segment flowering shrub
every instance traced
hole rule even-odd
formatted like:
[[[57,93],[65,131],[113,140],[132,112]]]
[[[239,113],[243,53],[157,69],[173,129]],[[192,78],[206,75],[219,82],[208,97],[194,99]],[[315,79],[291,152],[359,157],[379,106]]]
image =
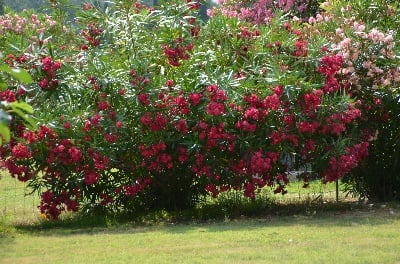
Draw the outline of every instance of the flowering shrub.
[[[28,59],[21,60],[21,54],[10,56],[7,63],[27,69],[33,76],[34,84],[24,86],[23,98],[31,103],[36,111],[39,128],[35,132],[22,126],[14,132],[12,141],[2,147],[1,153],[4,164],[11,174],[41,193],[40,211],[55,220],[64,211],[87,210],[102,206],[108,210],[151,208],[181,209],[193,206],[205,193],[215,197],[220,193],[233,189],[242,190],[245,197],[254,198],[262,187],[271,186],[276,193],[286,193],[285,187],[289,181],[288,170],[307,165],[312,167],[312,171],[305,171],[299,176],[307,185],[312,173],[325,182],[337,180],[349,173],[367,156],[372,133],[359,126],[364,117],[364,104],[358,102],[351,92],[356,83],[348,78],[350,62],[345,49],[337,49],[340,35],[328,42],[329,35],[314,34],[318,27],[305,27],[300,23],[279,15],[270,17],[267,24],[256,24],[236,16],[226,16],[218,12],[204,25],[197,18],[198,1],[171,1],[161,5],[159,9],[150,9],[135,1],[120,0],[106,13],[89,5],[84,6],[75,29],[61,29],[74,35],[65,48],[59,37],[51,38],[39,49],[29,41],[31,34],[29,30],[21,35],[25,41],[21,48]],[[287,155],[296,155],[295,164],[287,163]],[[21,36],[11,32],[9,39]],[[370,80],[375,83],[376,75]]]
[[[27,126],[33,129],[35,128],[35,124],[30,115],[33,113],[32,107],[28,104],[24,102],[18,102],[17,99],[20,94],[15,94],[12,90],[8,89],[3,90],[5,91],[0,91],[1,108],[0,109],[0,146],[4,143],[2,141],[9,142],[11,138],[11,133],[10,128],[14,128],[18,129],[18,126]],[[17,68],[13,68],[3,63],[0,67],[0,72],[5,73],[13,77],[13,80],[7,80],[7,75],[3,80],[3,76],[0,76],[0,85],[1,89],[7,88],[7,84],[11,85],[16,80],[20,82],[28,84],[32,82],[31,76],[24,70]]]
[[[237,17],[242,20],[246,20],[256,24],[264,23],[269,24],[272,18],[275,14],[277,9],[283,11],[283,12],[299,19],[303,18],[305,19],[316,14],[322,1],[316,0],[281,0],[277,1],[269,0],[250,0],[252,1],[244,0],[237,1],[227,0],[219,0],[219,8],[214,7],[213,9],[208,10],[208,15],[212,16],[216,13],[220,13],[223,15],[233,17]]]
[[[348,90],[352,97],[359,102],[363,117],[358,124],[365,134],[372,134],[369,150],[371,154],[358,168],[344,178],[349,191],[371,199],[387,200],[399,198],[400,186],[398,175],[398,164],[397,160],[399,151],[398,147],[399,107],[399,73],[398,48],[395,43],[398,38],[397,32],[399,12],[397,3],[385,1],[365,1],[350,5],[330,4],[325,5],[326,12],[309,21],[320,31],[324,30],[324,34],[331,34],[327,38],[331,39],[332,48],[337,49],[344,59],[344,72],[348,77]],[[380,20],[371,9],[375,9],[388,14],[385,20]],[[335,27],[340,24],[340,29]]]

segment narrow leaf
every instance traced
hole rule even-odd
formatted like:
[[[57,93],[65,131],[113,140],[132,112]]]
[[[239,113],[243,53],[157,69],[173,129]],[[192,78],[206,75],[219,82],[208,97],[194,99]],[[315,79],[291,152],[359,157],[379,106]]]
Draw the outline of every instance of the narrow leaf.
[[[18,68],[11,68],[9,65],[3,64],[1,65],[0,66],[0,71],[6,72],[7,73],[19,81],[28,84],[33,82],[33,80],[29,73],[26,70]]]
[[[28,114],[33,114],[33,110],[31,106],[28,103],[24,102],[12,102],[10,105],[12,109],[18,108],[19,109],[23,111]]]
[[[2,141],[8,142],[10,139],[10,132],[8,127],[5,123],[1,122],[0,123],[0,144],[2,144]]]

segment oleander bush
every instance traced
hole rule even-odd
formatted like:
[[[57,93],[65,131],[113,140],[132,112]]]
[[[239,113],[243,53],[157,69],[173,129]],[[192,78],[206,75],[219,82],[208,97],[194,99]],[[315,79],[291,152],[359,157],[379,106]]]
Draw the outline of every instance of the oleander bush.
[[[398,78],[393,33],[365,27],[361,21],[343,16],[336,16],[328,4],[323,5],[318,14],[307,19],[287,14],[287,8],[279,6],[261,23],[224,12],[224,7],[212,10],[210,19],[205,23],[196,16],[202,2],[179,0],[164,2],[155,8],[150,8],[136,1],[118,0],[105,11],[85,3],[75,22],[67,23],[61,2],[53,0],[54,15],[38,15],[29,11],[1,16],[1,45],[5,64],[27,70],[35,81],[31,84],[12,83],[0,93],[3,101],[10,102],[17,99],[29,103],[34,109],[37,129],[32,129],[17,120],[11,124],[11,141],[1,147],[2,166],[41,195],[40,212],[55,220],[64,211],[175,209],[191,208],[206,194],[214,197],[229,190],[241,190],[245,196],[253,200],[262,188],[273,188],[275,193],[286,193],[289,170],[303,170],[298,176],[306,188],[311,176],[326,182],[336,181],[351,173],[366,159],[381,124],[394,119],[382,93],[395,97]],[[343,27],[336,29],[339,21]]]

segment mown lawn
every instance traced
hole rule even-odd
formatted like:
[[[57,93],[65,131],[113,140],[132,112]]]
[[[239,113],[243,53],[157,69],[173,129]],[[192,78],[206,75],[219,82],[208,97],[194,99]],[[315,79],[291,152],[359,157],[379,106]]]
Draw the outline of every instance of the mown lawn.
[[[101,220],[96,223],[93,219],[67,220],[57,224],[43,222],[33,219],[20,222],[15,215],[12,221],[3,219],[0,223],[0,263],[400,263],[400,204],[371,204],[360,206],[353,202],[342,202],[340,206],[330,202],[317,206],[304,203],[292,204],[285,207],[281,200],[272,211],[251,217],[243,216],[221,219],[207,220],[171,221],[166,217],[158,221],[132,221],[118,222]],[[280,205],[283,209],[283,213],[279,215]]]
[[[74,227],[45,229],[35,228],[29,229],[9,228],[2,236],[0,244],[0,263],[279,263],[400,263],[400,209],[376,208],[338,214],[334,213],[310,216],[292,216],[237,220],[205,223],[175,224],[159,224],[152,226],[141,226],[125,224],[109,227],[74,228]]]

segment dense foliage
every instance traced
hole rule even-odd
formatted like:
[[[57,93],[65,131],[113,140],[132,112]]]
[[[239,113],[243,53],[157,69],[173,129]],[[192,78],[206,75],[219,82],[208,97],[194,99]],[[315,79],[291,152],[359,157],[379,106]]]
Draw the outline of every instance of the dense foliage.
[[[245,2],[221,2],[221,7],[209,11],[211,18],[206,24],[197,18],[200,2],[179,0],[163,2],[155,9],[130,0],[118,0],[106,10],[86,3],[73,26],[69,26],[62,3],[54,0],[52,4],[54,15],[38,15],[29,11],[0,17],[1,47],[5,57],[4,63],[31,72],[34,84],[23,84],[10,80],[7,88],[0,93],[4,102],[26,101],[34,108],[38,130],[31,129],[17,119],[10,123],[12,139],[0,149],[3,165],[9,172],[41,194],[40,211],[56,220],[62,211],[92,210],[99,207],[108,210],[136,210],[150,208],[182,209],[194,206],[203,195],[216,196],[231,189],[242,190],[245,197],[254,198],[260,189],[269,186],[277,193],[285,193],[290,171],[301,170],[299,177],[306,187],[310,178],[317,178],[325,182],[335,181],[347,175],[348,182],[367,183],[360,175],[352,174],[365,158],[380,132],[389,133],[396,122],[398,71],[394,32],[369,27],[360,20],[350,15],[351,6],[325,3],[319,12],[315,2],[273,1],[255,1],[252,6]],[[241,3],[251,12],[264,15],[260,21],[239,13]],[[394,187],[393,196],[399,190]]]

